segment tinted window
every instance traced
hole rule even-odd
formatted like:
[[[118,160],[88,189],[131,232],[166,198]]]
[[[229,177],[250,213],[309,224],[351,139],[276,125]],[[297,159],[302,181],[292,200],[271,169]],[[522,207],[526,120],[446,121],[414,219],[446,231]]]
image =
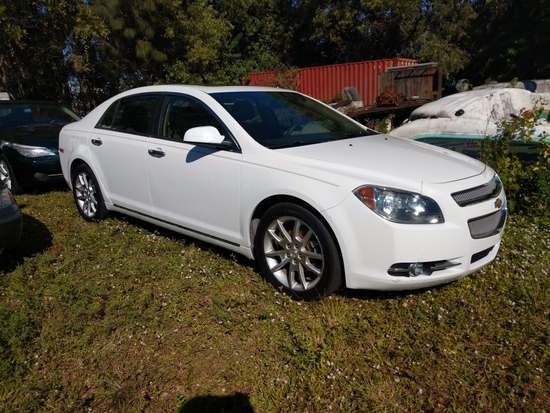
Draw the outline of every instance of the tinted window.
[[[225,129],[213,114],[199,102],[189,97],[172,95],[174,96],[167,96],[164,102],[163,107],[161,112],[160,129],[159,135],[163,138],[172,139],[182,141],[186,131],[194,127],[203,126],[213,126],[217,128],[221,135],[227,136]]]
[[[159,99],[159,95],[138,95],[124,98],[112,105],[107,111],[100,121],[97,126],[106,129],[111,129],[128,133],[144,135],[148,134],[152,123],[157,103]]]
[[[112,127],[115,116],[116,110],[118,106],[119,102],[117,101],[111,105],[102,117],[96,126],[96,127],[109,129]]]
[[[32,126],[53,125],[64,125],[75,121],[80,118],[62,105],[36,102],[12,102],[0,105],[0,127],[6,128]]]
[[[270,148],[279,148],[311,144],[372,134],[376,133],[359,125],[346,116],[336,112],[317,101],[297,93],[287,92],[222,92],[211,94],[258,143]]]

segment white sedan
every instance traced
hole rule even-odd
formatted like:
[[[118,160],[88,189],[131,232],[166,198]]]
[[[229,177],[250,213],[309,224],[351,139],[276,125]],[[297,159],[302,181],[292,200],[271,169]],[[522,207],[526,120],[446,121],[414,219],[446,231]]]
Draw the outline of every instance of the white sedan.
[[[292,91],[257,87],[213,87],[170,85],[138,88],[120,94],[104,102],[82,120],[65,126],[60,134],[59,149],[64,177],[74,194],[75,203],[82,217],[89,221],[105,219],[113,210],[234,251],[256,260],[266,280],[301,300],[327,296],[339,289],[410,290],[448,283],[470,274],[496,258],[506,219],[506,199],[500,180],[491,168],[471,158],[423,143],[378,134],[316,100]]]

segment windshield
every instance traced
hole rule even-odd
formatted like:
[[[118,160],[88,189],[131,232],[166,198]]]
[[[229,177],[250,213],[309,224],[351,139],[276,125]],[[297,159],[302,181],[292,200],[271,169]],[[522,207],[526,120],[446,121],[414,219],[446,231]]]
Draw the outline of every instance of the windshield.
[[[298,146],[369,135],[378,133],[359,125],[346,116],[334,111],[317,101],[297,93],[280,91],[268,92],[252,91],[248,92],[227,92],[215,93],[211,96],[218,101],[256,141],[264,146],[272,149]]]
[[[11,102],[9,103],[2,103],[0,106],[0,128],[11,128],[50,125],[64,125],[79,120],[79,117],[63,106],[58,104],[41,103]]]

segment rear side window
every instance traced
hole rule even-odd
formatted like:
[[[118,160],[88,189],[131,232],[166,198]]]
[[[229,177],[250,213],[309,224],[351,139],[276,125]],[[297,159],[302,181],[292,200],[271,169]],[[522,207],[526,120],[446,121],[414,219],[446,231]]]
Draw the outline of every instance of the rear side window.
[[[105,113],[99,122],[96,127],[104,129],[110,129],[127,133],[142,135],[146,135],[150,133],[151,126],[158,101],[160,96],[158,95],[138,95],[124,98],[114,103]]]

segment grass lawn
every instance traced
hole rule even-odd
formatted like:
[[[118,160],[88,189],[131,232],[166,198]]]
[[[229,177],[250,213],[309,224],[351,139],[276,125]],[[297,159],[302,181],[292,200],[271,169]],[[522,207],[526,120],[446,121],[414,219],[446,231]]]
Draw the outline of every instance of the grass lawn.
[[[510,217],[500,254],[492,265],[453,284],[424,291],[390,294],[351,290],[316,302],[296,302],[264,282],[252,261],[119,215],[97,224],[86,223],[78,214],[70,192],[60,191],[16,196],[24,214],[24,234],[20,249],[0,258],[0,412],[302,412],[459,412],[485,412],[548,411],[550,404],[550,329],[550,220]]]

